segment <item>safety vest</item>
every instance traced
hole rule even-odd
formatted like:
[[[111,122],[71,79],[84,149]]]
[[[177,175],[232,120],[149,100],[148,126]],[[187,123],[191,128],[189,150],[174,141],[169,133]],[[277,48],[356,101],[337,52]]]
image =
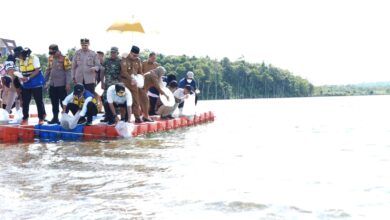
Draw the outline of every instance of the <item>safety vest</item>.
[[[27,65],[25,63],[23,59],[20,63],[20,72],[24,73],[23,74],[34,71],[35,69],[34,64],[33,66],[33,61],[34,57],[32,56],[30,56],[28,60]]]
[[[23,83],[23,88],[29,89],[39,87],[44,85],[45,83],[44,77],[41,70],[40,70],[38,74],[26,82]],[[19,68],[21,73],[26,77],[29,77],[31,74],[35,69],[34,65],[33,64],[34,56],[30,56],[26,65],[23,59],[19,62],[20,68]]]
[[[75,104],[80,108],[82,108],[84,104],[85,100],[86,99],[90,97],[93,97],[92,102],[93,103],[96,105],[97,105],[97,101],[92,93],[87,90],[83,93],[83,96],[79,98],[80,97],[74,96],[73,99],[73,104]]]
[[[61,55],[58,59],[59,62],[63,62],[63,69],[65,70],[69,70],[71,67],[71,62],[67,56],[63,56]],[[48,62],[48,68],[51,69],[53,65],[54,60],[54,56],[52,54],[50,57],[49,55]]]

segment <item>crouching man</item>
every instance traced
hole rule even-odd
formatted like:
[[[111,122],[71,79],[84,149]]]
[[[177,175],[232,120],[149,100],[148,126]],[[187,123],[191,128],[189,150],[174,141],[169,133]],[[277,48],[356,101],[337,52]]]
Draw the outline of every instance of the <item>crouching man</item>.
[[[97,102],[93,94],[89,91],[84,88],[83,84],[76,84],[74,87],[74,91],[65,98],[62,103],[63,105],[63,113],[68,113],[69,111],[70,110],[74,116],[79,110],[80,112],[80,117],[79,124],[85,123],[86,121],[86,125],[91,125],[92,123],[93,116],[96,116],[98,112],[96,102],[97,104]],[[84,118],[87,117],[87,119]]]
[[[130,123],[132,111],[132,103],[133,105],[131,92],[127,89],[123,83],[116,83],[115,85],[111,85],[107,90],[107,99],[104,104],[105,116],[107,121],[109,125],[116,124],[119,120],[118,114],[117,113],[117,109],[119,109],[121,113],[121,119],[126,122]]]

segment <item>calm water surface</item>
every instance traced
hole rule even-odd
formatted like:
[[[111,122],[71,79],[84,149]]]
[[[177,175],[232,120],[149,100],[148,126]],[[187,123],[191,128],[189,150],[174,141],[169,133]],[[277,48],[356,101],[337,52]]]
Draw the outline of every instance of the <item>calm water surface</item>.
[[[217,117],[215,122],[199,126],[127,140],[84,142],[41,143],[10,145],[0,144],[0,219],[298,219],[390,219],[390,96],[310,98],[204,101],[199,103],[200,110],[213,110]]]

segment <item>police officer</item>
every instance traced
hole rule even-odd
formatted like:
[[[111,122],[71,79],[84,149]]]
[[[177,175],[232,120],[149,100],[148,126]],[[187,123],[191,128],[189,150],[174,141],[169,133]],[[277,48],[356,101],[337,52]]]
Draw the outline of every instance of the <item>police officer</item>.
[[[84,38],[80,40],[82,49],[76,51],[72,61],[72,72],[71,72],[73,80],[75,84],[79,83],[84,85],[85,89],[93,93],[95,92],[96,73],[100,68],[100,63],[97,54],[93,51],[89,49],[89,39]]]
[[[49,86],[49,95],[51,100],[52,106],[53,117],[49,124],[60,124],[58,116],[59,112],[59,107],[61,103],[65,98],[70,91],[71,75],[71,63],[68,57],[63,55],[59,49],[58,45],[53,44],[49,46],[49,50],[48,67],[46,71],[45,79],[47,82],[46,87]]]

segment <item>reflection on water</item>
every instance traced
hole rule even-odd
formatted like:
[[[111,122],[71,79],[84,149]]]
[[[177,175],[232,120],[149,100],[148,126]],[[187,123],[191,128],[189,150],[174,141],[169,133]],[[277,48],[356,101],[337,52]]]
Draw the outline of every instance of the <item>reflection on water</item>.
[[[390,217],[387,211],[390,207],[390,182],[389,167],[390,133],[389,96],[367,97],[243,100],[199,102],[199,107],[204,110],[214,110],[217,117],[214,123],[128,140],[18,144],[14,145],[0,144],[0,219],[341,219],[386,219]]]

